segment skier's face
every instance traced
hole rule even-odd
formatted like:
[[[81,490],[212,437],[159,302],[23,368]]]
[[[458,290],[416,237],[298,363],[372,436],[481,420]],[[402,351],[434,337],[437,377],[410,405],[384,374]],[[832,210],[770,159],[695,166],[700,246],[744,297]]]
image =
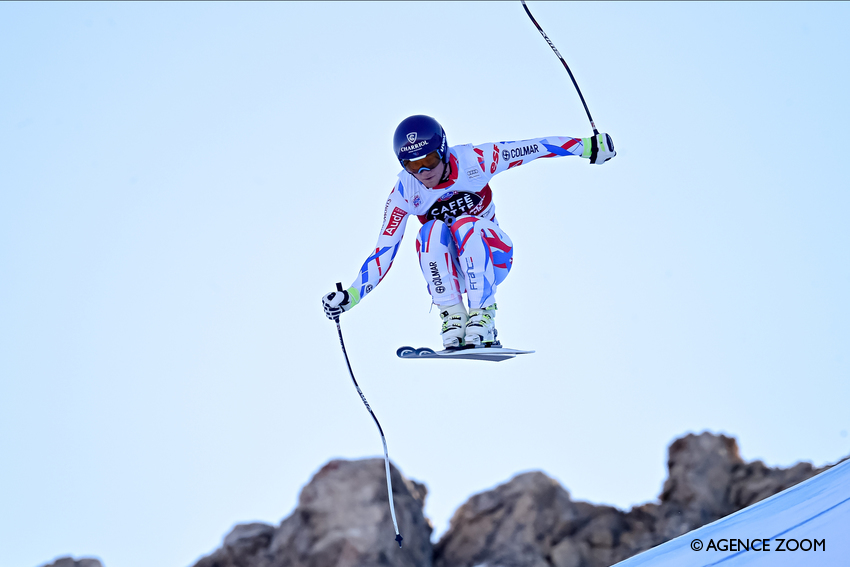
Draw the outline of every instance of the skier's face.
[[[446,165],[441,161],[438,166],[430,170],[419,173],[413,173],[414,177],[422,183],[428,188],[433,188],[438,185],[445,171]]]

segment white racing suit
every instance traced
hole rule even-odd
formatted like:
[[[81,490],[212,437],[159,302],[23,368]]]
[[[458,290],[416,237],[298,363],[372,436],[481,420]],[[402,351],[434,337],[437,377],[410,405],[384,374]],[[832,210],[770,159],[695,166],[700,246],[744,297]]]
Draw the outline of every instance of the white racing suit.
[[[582,156],[585,152],[581,139],[565,137],[549,137],[528,140],[491,143],[475,146],[469,144],[450,147],[450,177],[432,189],[427,188],[410,173],[402,169],[386,203],[382,227],[375,249],[362,265],[359,276],[351,285],[362,300],[387,274],[398,250],[409,215],[416,215],[423,225],[418,234],[416,246],[421,268],[434,304],[444,306],[459,303],[466,292],[469,308],[483,308],[494,304],[497,287],[509,273],[513,260],[513,243],[496,221],[495,207],[489,182],[496,174],[539,158],[575,155]]]

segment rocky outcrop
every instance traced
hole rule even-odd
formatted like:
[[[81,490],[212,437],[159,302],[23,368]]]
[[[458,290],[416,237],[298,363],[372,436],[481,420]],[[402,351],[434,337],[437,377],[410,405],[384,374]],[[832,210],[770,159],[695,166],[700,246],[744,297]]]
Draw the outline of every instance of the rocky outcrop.
[[[455,513],[450,528],[434,548],[434,567],[471,567],[481,565],[505,567],[606,567],[770,496],[821,472],[805,462],[788,469],[770,469],[759,461],[746,464],[740,457],[735,439],[703,432],[700,436],[691,434],[675,441],[669,448],[668,474],[659,502],[636,507],[627,512],[610,507],[572,501],[568,492],[541,472],[526,473],[491,491],[474,496]]]
[[[399,525],[403,527],[403,549],[399,549],[393,529],[388,500],[384,461],[379,459],[356,461],[335,460],[325,465],[302,491],[296,510],[277,527],[260,523],[238,525],[227,535],[221,548],[198,562],[195,567],[351,567],[368,566],[405,567],[430,567],[432,552],[430,537],[432,529],[422,512],[427,489],[423,485],[403,477],[395,467],[391,468],[395,509]]]
[[[759,461],[746,463],[741,459],[735,439],[726,436],[704,433],[687,435],[670,444],[668,455],[668,477],[657,502],[640,505],[628,511],[573,500],[567,490],[542,472],[525,473],[494,489],[473,496],[455,512],[449,529],[433,547],[430,540],[432,529],[422,512],[427,488],[391,469],[396,516],[405,538],[403,550],[396,545],[388,503],[384,460],[378,459],[355,461],[334,460],[323,467],[303,489],[296,510],[278,526],[261,523],[237,525],[224,539],[222,547],[198,562],[197,567],[605,567],[762,500],[823,471],[803,462],[787,469],[769,468]],[[97,559],[74,560],[68,556],[46,567],[103,567]]]
[[[746,463],[740,458],[737,443],[733,438],[703,432],[700,436],[692,434],[674,441],[668,451],[668,476],[659,499],[661,503],[659,508],[666,520],[660,524],[660,533],[666,541],[746,507],[811,477],[828,468],[815,469],[810,463],[800,463],[788,469],[771,469],[759,461]]]
[[[76,560],[69,556],[56,559],[53,563],[45,565],[44,567],[103,567],[102,563],[97,559],[91,558],[82,558]]]

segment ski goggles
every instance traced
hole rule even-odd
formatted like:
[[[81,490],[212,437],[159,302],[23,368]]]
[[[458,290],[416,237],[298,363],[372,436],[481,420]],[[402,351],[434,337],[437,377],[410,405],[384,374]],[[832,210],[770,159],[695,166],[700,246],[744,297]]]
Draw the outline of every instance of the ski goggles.
[[[411,160],[405,160],[402,162],[405,169],[412,174],[416,174],[431,170],[437,167],[442,161],[439,151],[433,151],[422,157]]]

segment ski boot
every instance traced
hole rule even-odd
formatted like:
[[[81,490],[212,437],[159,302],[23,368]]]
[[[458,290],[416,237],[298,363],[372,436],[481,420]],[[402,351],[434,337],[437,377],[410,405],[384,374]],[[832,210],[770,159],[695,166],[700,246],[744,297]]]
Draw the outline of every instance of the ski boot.
[[[494,304],[482,309],[474,308],[470,309],[468,321],[466,325],[465,336],[465,343],[474,347],[489,346],[499,346],[500,343],[496,340],[497,334],[494,321],[495,313],[497,306]]]
[[[440,315],[443,322],[441,333],[444,348],[458,348],[464,345],[463,340],[467,324],[468,316],[465,308],[462,302],[451,306],[440,306]]]

